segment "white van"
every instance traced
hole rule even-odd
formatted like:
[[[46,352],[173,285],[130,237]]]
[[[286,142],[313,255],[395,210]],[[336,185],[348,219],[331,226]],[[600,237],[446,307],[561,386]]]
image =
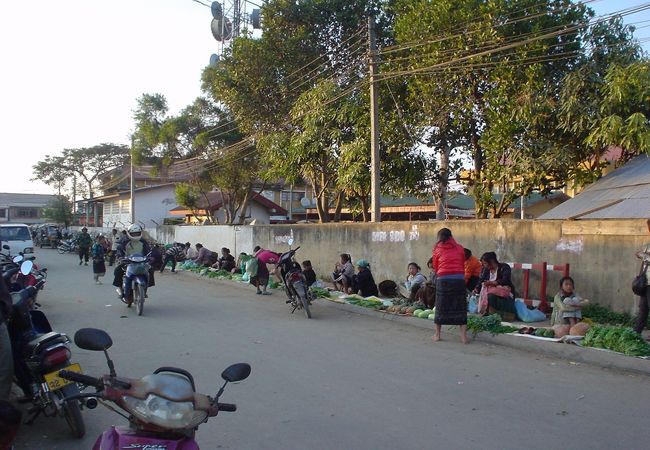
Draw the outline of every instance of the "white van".
[[[17,255],[21,252],[25,253],[25,254],[34,252],[34,246],[29,227],[24,224],[0,224],[0,241],[3,248],[0,248],[0,252],[4,254],[10,254],[13,256]],[[7,245],[11,248],[8,250],[3,247]]]

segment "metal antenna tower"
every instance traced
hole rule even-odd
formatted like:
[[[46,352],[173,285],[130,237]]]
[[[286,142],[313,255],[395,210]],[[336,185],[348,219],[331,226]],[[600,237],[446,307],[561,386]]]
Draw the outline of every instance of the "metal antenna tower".
[[[260,18],[260,8],[247,0],[221,0],[212,2],[211,7],[212,18],[211,25],[212,35],[219,44],[217,52],[210,57],[210,65],[216,64],[226,47],[231,44],[234,39],[240,36],[242,32],[261,29]]]

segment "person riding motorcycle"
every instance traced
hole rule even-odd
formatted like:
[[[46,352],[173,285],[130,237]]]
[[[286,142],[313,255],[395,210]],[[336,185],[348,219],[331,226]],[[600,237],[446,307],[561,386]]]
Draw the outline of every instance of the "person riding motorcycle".
[[[132,224],[126,231],[128,239],[122,241],[119,246],[117,252],[119,258],[126,258],[136,255],[147,256],[151,250],[149,243],[142,237],[142,227],[137,224]],[[117,289],[118,297],[124,301],[129,297],[131,286],[131,281],[128,277],[124,285],[124,279],[126,268],[126,264],[118,263],[114,272],[114,279],[113,284]],[[153,269],[149,269],[149,287],[154,286]]]

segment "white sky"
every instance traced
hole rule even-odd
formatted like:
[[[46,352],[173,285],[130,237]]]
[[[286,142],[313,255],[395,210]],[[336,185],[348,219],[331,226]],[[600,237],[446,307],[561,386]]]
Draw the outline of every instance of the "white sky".
[[[0,192],[51,193],[51,188],[39,182],[31,182],[32,166],[47,154],[58,154],[62,149],[90,146],[104,142],[128,144],[128,136],[133,127],[132,114],[136,100],[143,93],[162,93],[167,97],[171,112],[175,113],[200,94],[200,73],[219,46],[210,33],[210,9],[190,0],[8,0],[0,2],[0,44],[3,68],[0,72],[0,129],[2,138]],[[639,4],[642,0],[600,0],[591,5],[600,14]],[[626,18],[628,23],[650,19],[649,11]],[[638,37],[650,37],[650,28],[638,30]]]

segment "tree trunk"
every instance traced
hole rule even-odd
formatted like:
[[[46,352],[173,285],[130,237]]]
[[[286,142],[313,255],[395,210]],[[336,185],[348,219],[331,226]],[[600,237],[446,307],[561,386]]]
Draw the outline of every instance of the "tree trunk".
[[[362,220],[365,222],[370,222],[371,218],[371,216],[369,213],[369,201],[368,196],[361,195],[359,198],[361,204],[362,210]]]
[[[243,200],[241,205],[238,223],[240,224],[244,224],[246,217],[246,212],[251,199],[251,194],[250,196],[251,191],[252,190],[248,189]]]
[[[446,206],[448,194],[449,180],[449,169],[451,149],[449,144],[446,140],[442,142],[443,146],[440,155],[440,162],[439,181],[438,192],[436,202],[436,220],[446,220]]]
[[[321,222],[326,223],[330,222],[329,205],[329,197],[327,189],[329,184],[325,177],[325,173],[321,173],[320,176],[321,194],[320,198],[321,206],[323,212],[323,216]]]
[[[343,191],[339,191],[338,195],[337,196],[336,206],[334,218],[334,222],[340,222],[341,220],[341,214],[345,198],[345,195]]]

